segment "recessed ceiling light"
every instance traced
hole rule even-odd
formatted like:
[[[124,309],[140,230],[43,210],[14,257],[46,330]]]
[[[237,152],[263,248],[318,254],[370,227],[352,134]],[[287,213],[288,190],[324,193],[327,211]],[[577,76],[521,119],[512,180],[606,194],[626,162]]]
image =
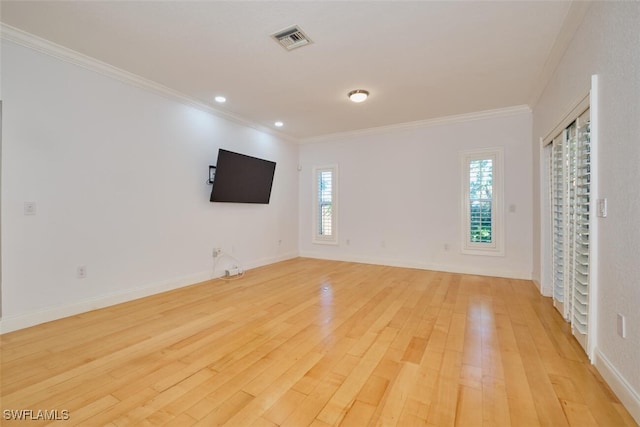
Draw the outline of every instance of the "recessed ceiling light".
[[[277,121],[273,124],[277,127],[281,127],[285,124],[281,121]]]
[[[359,90],[354,90],[348,93],[348,95],[349,99],[353,102],[359,103],[365,101],[369,95],[369,92],[365,90],[357,89]]]
[[[226,98],[223,96],[217,96],[214,98],[216,102],[220,103],[224,103],[226,102]]]

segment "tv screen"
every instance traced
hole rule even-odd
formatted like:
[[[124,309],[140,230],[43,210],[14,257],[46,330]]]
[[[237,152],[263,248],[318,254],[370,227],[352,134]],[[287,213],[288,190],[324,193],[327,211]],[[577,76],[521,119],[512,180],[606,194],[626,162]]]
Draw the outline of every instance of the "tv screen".
[[[269,204],[276,163],[254,157],[225,150],[219,149],[217,162],[210,201],[215,202],[246,203]]]

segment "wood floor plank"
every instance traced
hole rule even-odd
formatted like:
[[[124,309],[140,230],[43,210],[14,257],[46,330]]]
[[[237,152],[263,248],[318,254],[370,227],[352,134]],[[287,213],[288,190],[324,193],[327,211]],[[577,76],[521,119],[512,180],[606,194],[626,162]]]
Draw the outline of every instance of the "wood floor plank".
[[[483,418],[482,411],[482,391],[477,389],[463,386],[460,386],[458,390],[459,392],[457,408],[455,416],[455,426],[459,427],[463,427],[475,425],[482,423]]]
[[[334,394],[344,381],[345,377],[335,373],[329,372],[320,379],[316,386],[300,404],[284,421],[281,425],[283,427],[294,427],[308,425],[314,421],[327,402]]]
[[[562,403],[567,419],[570,424],[575,426],[594,427],[598,426],[597,421],[593,417],[589,409],[586,405],[565,400],[563,400]]]
[[[343,427],[359,427],[368,425],[375,411],[376,407],[368,404],[361,401],[356,401],[349,409],[343,419],[339,425]]]
[[[247,405],[232,417],[228,421],[229,425],[248,425],[254,422],[257,418],[261,416],[282,397],[286,391],[290,389],[304,374],[308,370],[322,358],[322,355],[314,352],[308,352],[303,354],[297,360],[288,370],[284,372],[270,384],[268,390],[264,390],[258,395]]]
[[[339,426],[461,426],[495,427],[518,426],[596,426],[639,427],[594,368],[549,299],[541,296],[531,281],[301,258],[249,270],[240,281],[213,280],[17,331],[0,336],[0,410],[69,410],[70,420],[27,422],[4,418],[1,425],[156,426]]]
[[[407,385],[412,383],[415,379],[418,373],[419,365],[412,363],[403,363],[397,376],[389,389],[383,405],[380,405],[380,414],[377,420],[377,426],[398,425],[401,413],[404,407],[408,397],[410,389]]]
[[[271,421],[277,425],[281,425],[287,417],[296,410],[305,399],[308,396],[292,388],[285,393],[263,416],[267,420]]]
[[[505,385],[503,380],[487,376],[482,377],[482,407],[483,427],[495,427],[512,425],[509,410],[509,403]]]
[[[455,425],[456,416],[456,412],[459,396],[459,381],[462,364],[462,353],[454,350],[446,350],[438,374],[438,381],[435,388],[435,392],[430,409],[428,419],[428,423],[435,425],[446,427]]]
[[[351,373],[328,402],[317,418],[321,421],[325,422],[331,425],[338,424],[344,416],[355,397],[365,383],[367,379],[378,363],[397,334],[397,330],[391,328],[387,328],[380,333],[378,338]]]
[[[552,384],[548,376],[545,371],[536,347],[530,335],[530,328],[519,325],[515,325],[514,330],[518,344],[519,350],[523,364],[527,367],[526,372],[527,381],[531,390],[539,421],[542,426],[556,427],[568,427],[568,421],[564,415],[560,401],[556,395]]]
[[[515,425],[540,426],[535,407],[532,391],[528,382],[526,374],[526,369],[521,356],[518,350],[517,344],[509,316],[505,315],[498,315],[496,318],[499,344],[502,357],[503,367],[505,379],[505,386],[508,398],[509,410],[511,422]]]
[[[409,397],[406,401],[403,408],[397,423],[400,426],[422,426],[426,424],[426,420],[428,416],[429,405]]]

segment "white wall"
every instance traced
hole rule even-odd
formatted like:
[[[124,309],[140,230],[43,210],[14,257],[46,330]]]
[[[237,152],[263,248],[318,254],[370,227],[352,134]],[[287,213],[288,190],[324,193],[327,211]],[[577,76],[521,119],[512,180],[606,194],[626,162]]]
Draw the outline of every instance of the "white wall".
[[[531,113],[525,109],[511,109],[488,118],[463,120],[451,123],[336,138],[332,141],[306,144],[300,146],[300,253],[304,256],[356,261],[510,277],[530,278],[532,269],[531,121]],[[505,257],[461,255],[461,202],[462,176],[459,151],[504,146],[505,164]],[[339,246],[312,244],[312,166],[337,163],[339,170]],[[509,205],[514,205],[516,212],[509,212]]]
[[[599,191],[595,198],[608,198],[608,218],[598,220],[597,299],[596,304],[597,320],[596,351],[596,365],[635,418],[640,422],[640,265],[640,227],[637,222],[640,209],[640,193],[638,189],[640,176],[640,2],[594,2],[589,9],[583,22],[534,110],[533,122],[534,184],[536,219],[534,226],[534,277],[541,278],[545,259],[541,245],[541,229],[540,218],[546,213],[541,210],[539,176],[540,162],[538,141],[556,125],[574,102],[584,95],[592,74],[597,74],[599,83],[599,123],[597,160],[600,174],[596,177]],[[626,315],[627,339],[617,335],[617,313]]]
[[[212,247],[221,247],[236,257],[247,268],[298,255],[297,145],[83,68],[4,40],[2,44],[3,130],[2,185],[2,276],[3,332],[97,307],[204,280],[213,276]],[[218,147],[277,161],[272,197],[269,206],[209,203],[208,164],[215,164]],[[24,202],[36,202],[37,212],[35,216],[24,216]],[[88,277],[76,279],[76,268],[85,264]]]

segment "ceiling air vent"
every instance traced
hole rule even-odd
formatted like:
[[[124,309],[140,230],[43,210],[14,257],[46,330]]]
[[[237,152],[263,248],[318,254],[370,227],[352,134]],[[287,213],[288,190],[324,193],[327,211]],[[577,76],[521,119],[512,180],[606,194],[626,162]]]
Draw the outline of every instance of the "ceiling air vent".
[[[279,44],[287,50],[291,50],[312,43],[311,39],[297,26],[292,26],[271,35]]]

